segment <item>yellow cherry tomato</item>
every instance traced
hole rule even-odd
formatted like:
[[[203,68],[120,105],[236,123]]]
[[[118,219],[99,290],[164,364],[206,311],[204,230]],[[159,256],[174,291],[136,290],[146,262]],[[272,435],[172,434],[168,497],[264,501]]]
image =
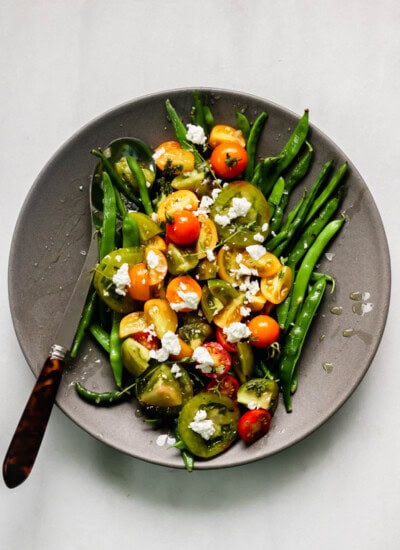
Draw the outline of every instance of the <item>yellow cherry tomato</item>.
[[[208,142],[210,147],[214,149],[218,145],[224,142],[232,143],[236,143],[245,148],[246,143],[245,139],[241,131],[237,129],[230,126],[226,125],[219,124],[214,126],[211,131]]]
[[[159,221],[164,222],[166,221],[167,215],[173,217],[174,213],[184,210],[188,210],[193,212],[198,209],[199,199],[194,192],[187,190],[179,190],[168,195],[161,200],[158,206],[157,213]]]
[[[283,265],[280,271],[272,277],[266,278],[262,278],[260,284],[260,289],[262,294],[269,303],[278,304],[284,301],[288,294],[291,288],[293,275],[290,267]]]

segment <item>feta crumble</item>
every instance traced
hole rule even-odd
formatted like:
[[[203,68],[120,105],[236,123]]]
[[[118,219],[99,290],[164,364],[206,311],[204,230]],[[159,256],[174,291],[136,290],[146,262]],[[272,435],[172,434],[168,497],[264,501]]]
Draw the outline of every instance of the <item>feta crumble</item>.
[[[149,250],[146,256],[146,261],[149,268],[154,269],[158,267],[159,263],[159,259],[158,255],[153,251],[155,250]]]
[[[256,233],[253,237],[254,240],[258,242],[263,243],[265,239],[264,240],[264,236],[260,233]]]
[[[122,296],[126,296],[126,288],[130,286],[129,268],[128,263],[124,263],[112,277],[112,281],[115,286],[115,293]]]
[[[171,372],[175,377],[177,379],[181,377],[182,375],[181,369],[177,363],[174,363],[171,368]]]
[[[179,303],[171,303],[170,305],[173,310],[178,312],[187,309],[193,310],[197,309],[199,302],[199,295],[195,292],[185,292],[178,289],[177,294],[183,301]]]
[[[262,245],[250,245],[246,247],[247,251],[254,260],[258,260],[259,259],[267,253],[267,252],[266,248]]]
[[[223,227],[228,226],[231,220],[231,218],[227,215],[223,215],[217,214],[216,216],[215,214],[214,220],[217,224],[222,226]]]
[[[251,207],[251,203],[247,199],[243,197],[232,197],[232,205],[229,209],[228,214],[231,220],[240,217],[246,216],[249,211]]]
[[[199,346],[193,351],[192,359],[197,363],[196,368],[200,370],[200,371],[204,373],[208,373],[212,372],[215,363],[213,359],[208,351],[205,347]]]
[[[189,428],[196,433],[198,433],[204,440],[208,440],[214,435],[215,431],[215,427],[213,422],[211,419],[207,419],[207,413],[205,410],[199,409],[194,417],[193,421],[189,424]]]
[[[235,322],[226,327],[223,328],[223,332],[226,336],[229,343],[236,343],[245,338],[250,337],[251,333],[250,329],[248,327],[245,323]]]
[[[149,354],[151,359],[153,358],[160,362],[166,361],[170,355],[178,355],[181,349],[181,345],[179,341],[178,337],[175,333],[171,331],[167,331],[161,339],[161,347],[157,350],[150,350]]]
[[[191,142],[195,144],[202,145],[206,143],[207,139],[204,130],[201,126],[191,124],[187,124],[187,128],[186,139]]]

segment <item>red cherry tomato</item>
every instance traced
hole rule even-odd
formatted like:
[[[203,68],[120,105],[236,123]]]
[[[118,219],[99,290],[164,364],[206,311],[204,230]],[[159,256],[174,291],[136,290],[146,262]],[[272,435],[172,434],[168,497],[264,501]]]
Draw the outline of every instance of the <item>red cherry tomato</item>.
[[[243,441],[247,443],[251,443],[257,440],[267,433],[269,430],[272,418],[270,413],[263,409],[247,410],[240,418],[238,424],[238,432]]]
[[[223,334],[223,329],[217,326],[216,331],[216,338],[219,343],[224,347],[224,349],[231,353],[235,353],[237,350],[237,346],[233,343],[228,342],[226,337],[224,333]]]
[[[237,143],[224,142],[216,146],[211,155],[210,160],[211,165],[216,175],[224,179],[231,179],[242,173],[246,167],[248,162],[248,155],[246,149]]]
[[[268,315],[257,315],[248,322],[248,327],[251,332],[251,343],[256,347],[262,348],[267,347],[278,340],[280,335],[280,329],[279,325],[275,319]]]
[[[220,379],[229,371],[232,365],[232,360],[230,355],[223,347],[220,343],[216,342],[206,342],[201,346],[206,349],[210,355],[214,363],[211,371],[202,373],[207,377],[212,378],[216,378]]]
[[[237,399],[237,392],[240,386],[239,382],[234,376],[227,374],[223,378],[219,379],[212,379],[206,387],[206,392],[214,392],[218,394],[222,394],[226,395],[234,401],[238,400]]]
[[[160,346],[160,344],[158,338],[147,330],[143,330],[135,333],[132,336],[133,339],[141,344],[145,347],[150,350],[157,350]]]
[[[183,210],[175,213],[169,218],[167,212],[166,236],[167,240],[179,245],[185,245],[193,243],[199,236],[200,232],[200,223],[197,217],[189,210]]]

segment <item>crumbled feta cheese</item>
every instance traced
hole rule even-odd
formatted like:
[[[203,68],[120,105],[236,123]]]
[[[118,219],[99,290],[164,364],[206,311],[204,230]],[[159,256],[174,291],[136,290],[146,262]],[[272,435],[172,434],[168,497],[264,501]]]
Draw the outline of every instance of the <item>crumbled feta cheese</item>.
[[[213,371],[212,367],[214,367],[215,363],[209,352],[205,347],[199,346],[193,351],[192,359],[197,363],[196,368],[200,370],[204,373],[209,373]]]
[[[261,228],[263,232],[266,232],[268,229],[269,225],[267,222],[263,224],[262,228]]]
[[[239,278],[245,276],[256,275],[257,277],[258,273],[257,270],[252,268],[250,268],[241,263],[238,269],[232,269],[231,271],[235,276]]]
[[[222,226],[223,227],[228,226],[231,220],[231,218],[227,215],[223,215],[217,214],[216,216],[215,214],[214,220],[217,224]]]
[[[159,222],[158,214],[155,212],[153,212],[150,216],[151,220],[158,224]]]
[[[171,368],[171,372],[177,379],[181,377],[182,375],[181,369],[180,368],[178,364],[174,363]]]
[[[247,251],[254,260],[257,260],[267,253],[267,251],[265,247],[261,245],[250,245],[246,247]]]
[[[216,200],[221,191],[221,189],[217,188],[216,188],[212,190],[211,195],[214,201]]]
[[[205,215],[209,214],[210,210],[210,208],[214,202],[214,200],[211,196],[204,195],[201,199],[198,209],[195,212],[196,215]]]
[[[223,332],[226,336],[228,342],[232,343],[236,343],[245,338],[247,338],[251,335],[251,331],[245,323],[237,322],[233,322],[227,327],[223,327]]]
[[[240,309],[240,314],[244,317],[246,317],[250,315],[251,313],[251,309],[249,307],[241,306]]]
[[[213,422],[211,419],[207,419],[207,413],[205,410],[199,409],[194,417],[193,421],[189,424],[189,428],[193,430],[194,432],[199,434],[204,440],[208,440],[214,435],[215,431],[215,427]]]
[[[216,258],[213,250],[209,249],[208,249],[206,253],[207,259],[207,260],[211,262],[215,261]]]
[[[146,261],[149,268],[154,269],[158,267],[159,263],[159,259],[158,255],[153,251],[155,250],[149,250],[147,253],[146,257]]]
[[[263,243],[265,239],[264,240],[264,236],[260,233],[256,233],[253,237],[254,240],[258,242]]]
[[[199,295],[195,292],[185,292],[178,289],[177,294],[183,301],[179,303],[170,303],[171,308],[175,311],[181,311],[185,309],[195,310],[198,306],[199,302]]]
[[[239,217],[246,216],[249,211],[251,207],[251,203],[247,199],[243,197],[232,197],[232,205],[229,209],[228,214],[231,220]]]
[[[254,410],[260,408],[256,401],[251,401],[247,404],[247,408],[250,410]]]
[[[187,130],[186,137],[188,141],[190,141],[195,144],[202,145],[206,143],[207,139],[203,128],[199,125],[187,124]]]
[[[124,263],[112,277],[112,281],[115,286],[115,291],[118,295],[125,296],[126,294],[126,288],[130,286],[129,268],[128,263]]]
[[[161,362],[166,361],[170,355],[178,355],[181,349],[181,345],[179,341],[178,337],[175,333],[171,331],[167,331],[161,339],[161,347],[157,350],[150,350],[149,354],[151,358],[153,358]]]

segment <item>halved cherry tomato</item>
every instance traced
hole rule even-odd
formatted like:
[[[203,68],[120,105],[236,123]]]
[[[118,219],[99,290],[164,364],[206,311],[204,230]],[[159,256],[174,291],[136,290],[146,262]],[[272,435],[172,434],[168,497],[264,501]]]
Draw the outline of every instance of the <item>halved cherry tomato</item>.
[[[217,176],[226,179],[231,179],[236,177],[244,171],[247,165],[248,159],[247,151],[240,144],[225,142],[216,146],[211,155],[210,160],[212,168]]]
[[[237,399],[237,393],[239,389],[240,385],[238,379],[231,375],[227,374],[223,378],[219,379],[214,379],[209,382],[206,387],[206,392],[214,392],[218,394],[222,394],[226,395],[234,401],[238,400]]]
[[[171,306],[175,311],[186,312],[196,310],[200,302],[202,295],[202,290],[197,281],[188,275],[181,275],[170,280],[166,290],[166,297]]]
[[[194,169],[195,159],[193,153],[182,148],[178,142],[174,141],[168,141],[162,143],[155,149],[153,157],[158,168],[162,171],[166,169],[170,170],[173,174],[180,174],[184,172],[190,172]]]
[[[139,343],[145,347],[150,350],[157,350],[160,346],[158,338],[149,330],[145,330],[132,334],[132,338]]]
[[[214,126],[211,130],[208,141],[210,147],[213,149],[220,144],[224,142],[234,143],[238,144],[244,148],[246,144],[246,142],[241,130],[239,130],[230,126],[226,125],[219,124]]]
[[[278,304],[284,301],[288,294],[292,284],[292,271],[290,267],[283,265],[280,271],[272,277],[265,278],[261,278],[260,287],[261,292],[267,301],[271,302],[274,304]]]
[[[229,352],[234,354],[237,350],[237,346],[235,344],[228,342],[228,341],[224,333],[222,328],[218,327],[216,329],[216,338],[219,343]]]
[[[145,318],[143,311],[136,311],[124,316],[121,320],[119,326],[119,338],[123,339],[136,333],[142,332],[148,329],[148,325]]]
[[[272,418],[271,414],[267,411],[263,409],[247,410],[240,418],[238,424],[238,432],[243,441],[247,443],[251,443],[257,440],[266,434],[269,430]]]
[[[180,245],[187,245],[192,243],[199,237],[200,231],[200,223],[197,217],[189,210],[181,210],[183,211],[178,211],[171,215],[167,212],[166,237],[168,239],[174,243]]]
[[[161,222],[165,222],[168,215],[173,217],[175,213],[184,210],[194,211],[198,209],[199,200],[196,194],[188,190],[179,190],[168,195],[161,200],[158,206],[157,212],[158,218]]]
[[[166,276],[168,271],[168,267],[167,260],[164,254],[157,248],[153,246],[147,246],[145,249],[145,261],[146,265],[149,275],[149,283],[151,287],[160,285]]]
[[[213,251],[217,245],[218,241],[218,234],[217,229],[215,223],[208,217],[203,215],[199,215],[198,219],[200,223],[200,231],[196,245],[196,254],[199,259],[204,259],[207,255],[207,251]]]
[[[206,349],[210,355],[214,363],[214,367],[213,365],[210,372],[202,372],[206,377],[213,378],[221,378],[227,374],[230,369],[232,365],[232,360],[230,355],[223,347],[220,343],[216,342],[205,342],[202,347]]]
[[[280,335],[280,327],[276,320],[272,317],[268,315],[257,315],[248,322],[248,327],[251,332],[251,342],[255,347],[262,348],[266,347],[277,341]]]
[[[146,301],[150,299],[150,282],[149,273],[147,267],[145,263],[139,263],[129,268],[129,277],[131,283],[127,290],[128,294],[132,299],[140,301]]]

